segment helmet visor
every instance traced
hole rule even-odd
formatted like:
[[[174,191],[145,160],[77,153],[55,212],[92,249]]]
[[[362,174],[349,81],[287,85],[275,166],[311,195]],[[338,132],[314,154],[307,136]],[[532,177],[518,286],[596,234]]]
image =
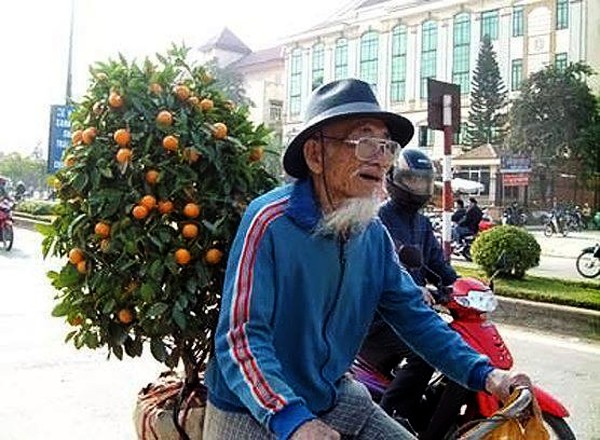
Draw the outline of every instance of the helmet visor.
[[[429,196],[433,194],[434,187],[433,170],[400,169],[396,169],[394,175],[394,183],[403,187],[413,194],[423,196]]]

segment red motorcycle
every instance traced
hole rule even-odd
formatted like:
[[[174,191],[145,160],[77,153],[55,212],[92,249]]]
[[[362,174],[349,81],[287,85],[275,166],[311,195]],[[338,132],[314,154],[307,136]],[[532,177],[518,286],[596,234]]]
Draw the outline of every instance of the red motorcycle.
[[[14,239],[13,220],[12,215],[10,210],[7,211],[0,209],[0,246],[6,251],[10,251],[13,245]]]
[[[438,310],[451,320],[449,326],[460,334],[469,345],[477,351],[487,356],[495,367],[508,370],[514,365],[512,356],[496,327],[488,318],[488,313],[494,311],[498,303],[493,292],[493,284],[488,285],[474,278],[459,278],[452,287],[438,294]],[[420,419],[410,421],[414,430],[420,433],[419,439],[434,439],[457,438],[452,436],[459,428],[492,416],[502,406],[496,398],[484,392],[475,392],[464,388],[437,371],[423,394],[418,412]],[[574,434],[564,419],[569,416],[568,410],[556,399],[547,392],[536,386],[533,393],[539,404],[547,430],[557,438],[563,440],[576,439]],[[378,401],[393,378],[391,373],[385,374],[373,368],[365,360],[358,358],[351,369],[354,377],[368,388],[374,400]],[[401,254],[401,262],[405,260]]]

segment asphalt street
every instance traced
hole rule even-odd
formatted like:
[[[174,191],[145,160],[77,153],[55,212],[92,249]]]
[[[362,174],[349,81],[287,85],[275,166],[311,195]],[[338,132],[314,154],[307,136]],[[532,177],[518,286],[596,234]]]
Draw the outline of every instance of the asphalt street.
[[[62,343],[69,328],[61,319],[50,317],[54,293],[45,275],[46,271],[56,266],[56,261],[43,261],[39,253],[41,237],[35,232],[17,229],[15,247],[10,253],[0,253],[0,276],[3,281],[1,292],[4,300],[0,309],[0,385],[4,401],[0,408],[0,438],[8,440],[24,440],[82,438],[89,440],[122,439],[135,439],[132,416],[136,395],[140,389],[155,378],[163,368],[148,355],[138,359],[106,360],[106,350],[76,350],[72,345]],[[565,404],[572,414],[569,423],[581,439],[600,439],[600,371],[597,367],[600,363],[600,343],[535,332],[526,329],[502,326],[501,331],[516,360],[517,368],[529,373],[535,381]]]

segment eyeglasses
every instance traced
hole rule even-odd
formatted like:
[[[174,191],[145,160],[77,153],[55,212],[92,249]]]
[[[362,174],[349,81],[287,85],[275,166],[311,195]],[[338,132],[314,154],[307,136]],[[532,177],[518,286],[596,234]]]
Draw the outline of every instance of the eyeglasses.
[[[322,134],[323,139],[335,140],[355,147],[355,155],[359,160],[366,161],[370,160],[377,156],[382,151],[386,160],[393,160],[401,149],[400,143],[387,139],[364,137],[355,140],[353,139],[344,139],[328,136]]]

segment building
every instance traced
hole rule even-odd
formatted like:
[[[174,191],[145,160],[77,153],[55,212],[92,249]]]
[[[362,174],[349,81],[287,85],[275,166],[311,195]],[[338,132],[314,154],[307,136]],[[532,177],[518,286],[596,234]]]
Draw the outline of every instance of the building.
[[[283,78],[284,72],[284,61],[282,47],[278,46],[258,51],[253,51],[247,46],[229,29],[224,28],[221,32],[193,52],[193,60],[204,64],[215,59],[219,67],[233,70],[241,74],[243,78],[243,85],[246,92],[246,96],[253,104],[250,108],[250,119],[257,124],[264,124],[274,131],[275,142],[280,143],[282,139],[284,90]]]
[[[427,130],[427,77],[461,85],[462,100],[461,107],[463,126],[468,114],[470,85],[482,37],[487,34],[492,40],[503,79],[511,95],[515,94],[521,82],[531,73],[551,63],[562,66],[569,62],[584,61],[600,72],[600,0],[358,0],[320,24],[285,41],[285,104],[284,137],[289,138],[298,130],[302,122],[303,109],[312,90],[324,82],[347,77],[358,77],[370,83],[384,108],[407,116],[417,127],[417,133],[410,145],[426,148],[434,159],[441,158],[443,150],[443,133]],[[461,135],[455,136],[456,153],[460,154]]]
[[[244,86],[248,97],[254,105],[250,108],[250,117],[255,122],[264,124],[274,131],[276,143],[281,144],[282,140],[284,92],[283,78],[284,74],[284,64],[283,51],[281,46],[274,47],[250,53],[229,66],[242,74],[244,79]]]

